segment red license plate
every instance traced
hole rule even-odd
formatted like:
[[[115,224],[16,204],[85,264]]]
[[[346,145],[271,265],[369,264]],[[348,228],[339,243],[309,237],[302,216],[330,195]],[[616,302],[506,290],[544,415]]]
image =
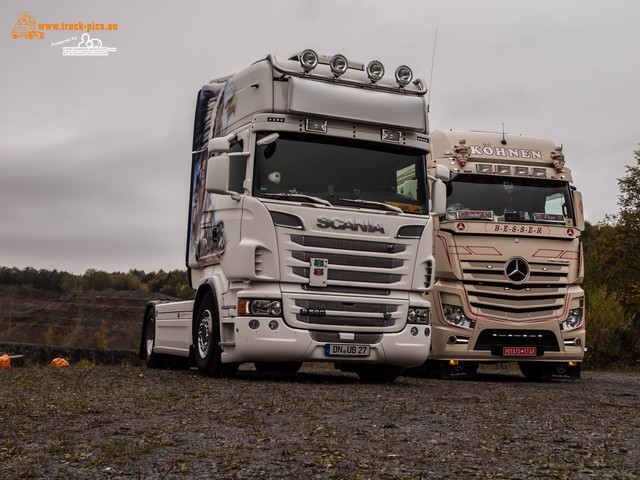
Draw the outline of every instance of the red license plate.
[[[503,356],[537,356],[537,347],[503,347]]]

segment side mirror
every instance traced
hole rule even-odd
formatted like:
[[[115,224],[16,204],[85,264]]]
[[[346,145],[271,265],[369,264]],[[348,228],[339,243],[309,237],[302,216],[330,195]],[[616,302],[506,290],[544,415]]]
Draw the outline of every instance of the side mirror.
[[[209,140],[208,145],[208,151],[209,155],[220,153],[225,153],[229,150],[230,146],[229,140],[225,137],[216,137]]]
[[[230,167],[229,156],[226,154],[221,154],[214,157],[210,157],[207,162],[206,185],[206,190],[208,193],[227,194],[229,189],[229,177]]]
[[[436,166],[436,177],[444,182],[448,182],[450,179],[450,170],[446,167],[443,165],[439,164],[437,165]]]
[[[582,195],[578,190],[573,190],[572,195],[574,212],[576,223],[575,227],[580,231],[584,231],[585,225],[583,207],[582,199]]]
[[[436,216],[443,216],[446,212],[446,186],[444,182],[439,178],[432,182],[432,195],[431,200],[432,204],[431,213]],[[448,171],[445,166],[444,168]]]

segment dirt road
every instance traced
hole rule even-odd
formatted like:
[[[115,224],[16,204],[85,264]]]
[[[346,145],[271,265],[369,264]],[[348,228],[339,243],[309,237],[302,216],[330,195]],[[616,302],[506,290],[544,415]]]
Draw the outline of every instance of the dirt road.
[[[298,375],[267,375],[244,369],[234,379],[201,378],[196,371],[149,370],[143,367],[73,366],[60,369],[34,366],[0,371],[0,478],[327,478],[640,478],[640,375],[584,372],[581,381],[531,383],[514,371],[481,372],[475,380],[449,381],[402,377],[392,384],[378,385],[359,382],[357,376],[306,364]]]

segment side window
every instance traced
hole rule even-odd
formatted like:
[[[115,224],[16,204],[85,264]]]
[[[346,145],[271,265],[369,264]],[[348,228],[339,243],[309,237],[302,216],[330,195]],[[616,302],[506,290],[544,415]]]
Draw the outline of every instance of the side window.
[[[397,193],[407,196],[414,200],[417,199],[417,181],[416,177],[415,164],[412,164],[407,167],[401,168],[396,171]]]
[[[546,197],[545,206],[545,213],[550,214],[563,215],[564,210],[564,197],[562,193],[555,193]]]
[[[238,156],[236,157],[231,157],[230,160],[229,185],[229,190],[241,193],[243,193],[243,183],[245,179],[247,158],[246,156]],[[232,145],[228,153],[234,153],[243,152],[243,142],[239,141]]]

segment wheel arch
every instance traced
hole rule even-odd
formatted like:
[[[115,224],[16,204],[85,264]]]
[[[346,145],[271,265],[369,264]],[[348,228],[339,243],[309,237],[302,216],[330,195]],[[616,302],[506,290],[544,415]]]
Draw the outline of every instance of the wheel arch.
[[[150,310],[155,310],[156,305],[164,302],[157,300],[155,301],[151,301],[147,302],[144,313],[142,325],[140,342],[139,357],[143,361],[145,358],[146,331],[147,325],[148,314]]]

